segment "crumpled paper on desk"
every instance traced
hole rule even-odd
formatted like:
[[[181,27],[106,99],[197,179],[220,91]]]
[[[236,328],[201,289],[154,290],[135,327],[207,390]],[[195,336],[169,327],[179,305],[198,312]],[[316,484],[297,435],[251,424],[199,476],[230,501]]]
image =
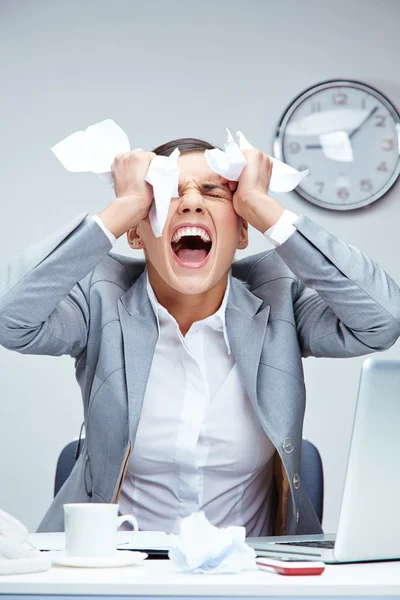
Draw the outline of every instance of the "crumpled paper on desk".
[[[126,134],[111,118],[88,127],[85,131],[79,131],[69,136],[51,148],[53,152],[66,169],[73,172],[94,172],[108,183],[113,186],[111,166],[117,153],[130,152],[130,144]],[[150,164],[145,180],[153,186],[154,200],[149,212],[150,223],[155,236],[160,237],[166,222],[171,198],[178,196],[179,171],[178,160],[180,153],[178,147],[168,157],[156,156]],[[253,148],[241,132],[237,132],[238,145],[228,129],[228,138],[224,151],[218,149],[206,150],[205,155],[208,164],[211,169],[231,181],[237,181],[246,164],[246,159],[241,150]],[[276,192],[287,192],[292,190],[309,174],[308,170],[300,172],[272,157],[273,167],[269,190]]]
[[[243,570],[257,569],[255,561],[256,555],[254,550],[245,543],[246,532],[244,527],[238,526],[232,526],[225,528],[217,528],[210,523],[203,512],[198,512],[180,520],[180,535],[170,535],[172,546],[169,552],[169,557],[175,567],[186,572],[197,573],[213,573],[217,574],[228,573],[238,573]]]

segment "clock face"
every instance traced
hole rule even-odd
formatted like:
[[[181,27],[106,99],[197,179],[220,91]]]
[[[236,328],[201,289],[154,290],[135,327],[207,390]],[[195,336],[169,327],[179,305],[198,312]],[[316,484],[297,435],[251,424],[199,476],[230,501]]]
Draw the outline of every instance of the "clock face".
[[[366,205],[380,198],[395,182],[400,172],[399,148],[400,132],[400,115],[390,101],[374,88],[358,82],[340,80],[322,83],[307,90],[296,99],[285,112],[278,127],[274,144],[274,153],[277,158],[299,170],[310,169],[310,173],[295,190],[302,196],[317,205],[336,210],[350,210]]]

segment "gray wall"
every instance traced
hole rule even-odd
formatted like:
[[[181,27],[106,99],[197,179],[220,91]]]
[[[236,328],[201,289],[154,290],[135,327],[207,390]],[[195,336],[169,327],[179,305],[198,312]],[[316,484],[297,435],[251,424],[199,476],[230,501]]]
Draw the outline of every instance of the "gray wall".
[[[112,200],[111,192],[95,175],[67,173],[49,150],[53,144],[75,131],[110,116],[126,130],[134,147],[148,148],[178,136],[199,136],[221,145],[225,140],[225,127],[242,130],[253,144],[269,154],[275,126],[285,106],[304,88],[328,78],[355,78],[378,87],[399,105],[398,58],[400,54],[399,20],[400,4],[394,0],[345,1],[297,0],[262,1],[216,0],[92,1],[0,0],[0,122],[1,208],[0,267],[16,254],[82,212],[95,213]],[[80,396],[71,359],[23,356],[0,349],[1,394],[0,413],[0,506],[35,528],[51,500],[56,457],[63,445],[78,434],[81,418]],[[308,398],[305,435],[319,446],[324,462],[326,479],[325,530],[336,530],[361,360],[306,359],[305,364]],[[400,215],[400,183],[387,196],[371,207],[348,214],[333,213],[310,205],[293,193],[281,198],[289,209],[306,215],[372,256],[400,282],[398,227]],[[249,252],[254,253],[266,248],[266,240],[253,231]],[[400,358],[398,343],[385,356]],[[129,253],[125,240],[118,241],[117,251]]]

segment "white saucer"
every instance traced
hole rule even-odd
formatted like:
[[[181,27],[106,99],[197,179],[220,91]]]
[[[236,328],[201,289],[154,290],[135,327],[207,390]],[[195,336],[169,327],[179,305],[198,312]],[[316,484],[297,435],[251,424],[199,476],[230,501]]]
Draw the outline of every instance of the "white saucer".
[[[148,557],[146,553],[134,551],[116,550],[115,556],[109,557],[89,557],[71,556],[67,555],[65,551],[53,551],[47,553],[53,564],[72,567],[97,568],[119,567],[132,565],[140,563]]]

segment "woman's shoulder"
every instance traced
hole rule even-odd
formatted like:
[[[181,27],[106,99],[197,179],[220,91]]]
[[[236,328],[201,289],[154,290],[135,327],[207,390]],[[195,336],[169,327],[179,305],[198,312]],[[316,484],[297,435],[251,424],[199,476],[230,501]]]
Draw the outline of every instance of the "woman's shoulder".
[[[274,249],[248,256],[240,260],[236,261],[232,264],[232,276],[246,283],[250,289],[262,284],[282,278],[288,278],[297,281],[297,278]]]
[[[145,270],[145,260],[132,258],[127,256],[109,252],[98,264],[92,272],[91,285],[103,281],[115,284],[123,288],[128,289]]]

